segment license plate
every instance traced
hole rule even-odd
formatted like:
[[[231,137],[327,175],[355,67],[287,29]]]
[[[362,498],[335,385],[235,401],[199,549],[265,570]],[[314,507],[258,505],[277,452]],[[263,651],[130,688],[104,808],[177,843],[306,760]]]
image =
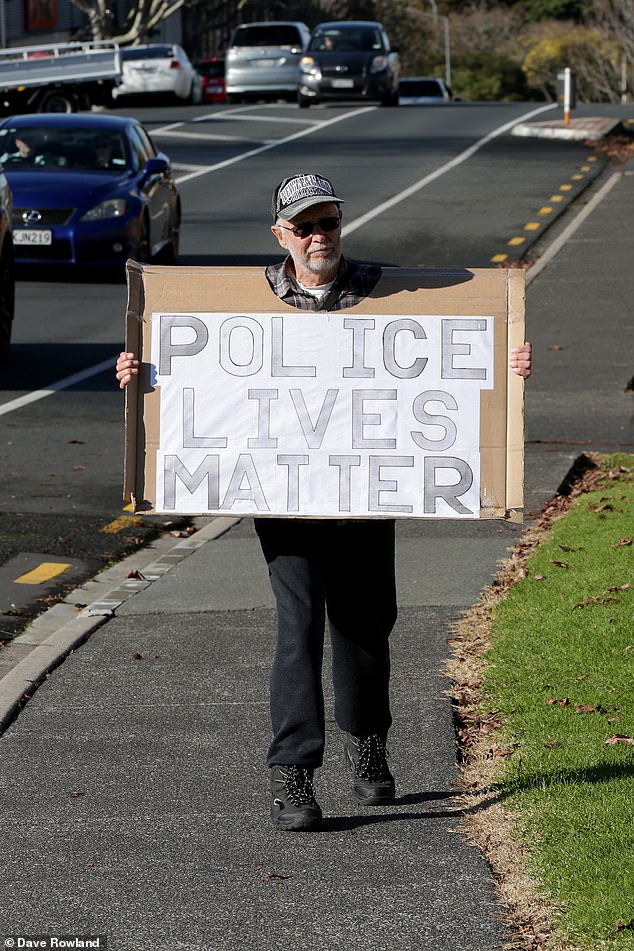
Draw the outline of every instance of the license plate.
[[[49,230],[41,230],[15,229],[13,233],[13,242],[17,245],[52,245],[52,232]]]
[[[353,88],[354,84],[354,80],[346,78],[341,78],[337,79],[333,79],[331,83],[333,88]]]

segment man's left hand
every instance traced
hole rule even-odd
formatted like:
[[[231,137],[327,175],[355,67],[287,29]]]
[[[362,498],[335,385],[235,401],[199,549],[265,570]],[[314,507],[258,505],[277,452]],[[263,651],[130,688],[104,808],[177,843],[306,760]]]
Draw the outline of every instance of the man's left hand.
[[[531,375],[532,369],[532,346],[529,341],[521,346],[512,349],[510,355],[510,368],[517,374],[525,379]]]

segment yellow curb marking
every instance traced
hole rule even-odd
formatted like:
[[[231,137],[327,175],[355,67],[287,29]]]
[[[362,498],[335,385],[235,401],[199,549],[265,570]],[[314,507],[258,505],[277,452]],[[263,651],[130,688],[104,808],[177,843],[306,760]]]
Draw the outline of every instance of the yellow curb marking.
[[[553,209],[551,206],[545,206],[540,209],[537,213],[542,216],[546,216],[552,213]]]
[[[591,155],[587,157],[586,161],[591,162],[596,162],[597,160],[597,156],[593,155]]]
[[[72,567],[72,564],[43,562],[37,567],[15,579],[14,583],[18,584],[37,585],[48,581]]]
[[[134,510],[134,502],[133,504],[132,502],[127,504],[127,505],[123,507],[122,511],[126,511],[133,512]]]
[[[569,184],[565,184],[560,186],[560,190],[563,191],[567,191],[571,190],[573,186]]]
[[[504,253],[499,253],[490,258],[492,263],[502,263],[508,259],[508,254]]]
[[[106,534],[114,534],[127,528],[135,527],[139,527],[144,524],[142,520],[133,516],[120,516],[100,529],[100,532]]]
[[[534,231],[539,229],[541,227],[541,223],[539,222],[529,222],[524,226],[524,230],[530,231]]]
[[[526,239],[523,237],[514,237],[508,241],[508,245],[511,246],[515,246],[520,245],[524,243]]]
[[[582,180],[584,176],[581,174],[576,174],[571,176],[571,180],[575,181]]]
[[[588,165],[583,165],[580,170],[583,172],[587,172],[591,170],[590,166]]]
[[[562,195],[559,195],[555,194],[557,195],[552,195],[549,200],[553,202],[560,202],[564,199]]]

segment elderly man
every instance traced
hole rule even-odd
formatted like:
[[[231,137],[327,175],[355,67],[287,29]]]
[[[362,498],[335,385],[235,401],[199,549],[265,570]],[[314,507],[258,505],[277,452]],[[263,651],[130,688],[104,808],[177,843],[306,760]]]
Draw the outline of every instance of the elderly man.
[[[352,775],[352,793],[363,806],[385,805],[395,800],[395,782],[388,764],[387,735],[392,721],[389,694],[390,663],[389,638],[397,614],[394,563],[394,521],[390,519],[356,520],[256,518],[255,523],[277,605],[277,644],[271,672],[270,701],[273,738],[267,755],[271,784],[271,820],[276,829],[311,830],[318,828],[322,817],[313,786],[314,770],[322,765],[325,733],[322,663],[326,618],[330,632],[336,721],[343,733],[344,756]],[[354,306],[371,293],[381,275],[380,266],[347,261],[341,250],[342,200],[329,180],[316,173],[298,173],[283,180],[274,191],[272,205],[272,232],[287,255],[283,262],[266,268],[266,278],[277,297],[295,307],[312,311],[332,311]],[[122,353],[117,363],[117,378],[123,388],[139,370],[134,354]],[[525,378],[532,368],[529,343],[512,351],[511,368]]]

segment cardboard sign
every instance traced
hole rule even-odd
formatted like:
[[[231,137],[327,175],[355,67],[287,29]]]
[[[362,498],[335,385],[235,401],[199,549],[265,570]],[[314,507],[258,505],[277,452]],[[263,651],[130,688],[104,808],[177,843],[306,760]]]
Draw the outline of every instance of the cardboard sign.
[[[523,381],[508,371],[508,348],[523,342],[523,272],[517,270],[449,271],[387,269],[371,295],[354,308],[329,313],[298,310],[277,300],[259,268],[164,268],[129,264],[128,349],[140,355],[142,367],[138,383],[128,387],[125,496],[139,510],[167,513],[350,518],[397,517],[444,518],[517,517],[522,504]]]

